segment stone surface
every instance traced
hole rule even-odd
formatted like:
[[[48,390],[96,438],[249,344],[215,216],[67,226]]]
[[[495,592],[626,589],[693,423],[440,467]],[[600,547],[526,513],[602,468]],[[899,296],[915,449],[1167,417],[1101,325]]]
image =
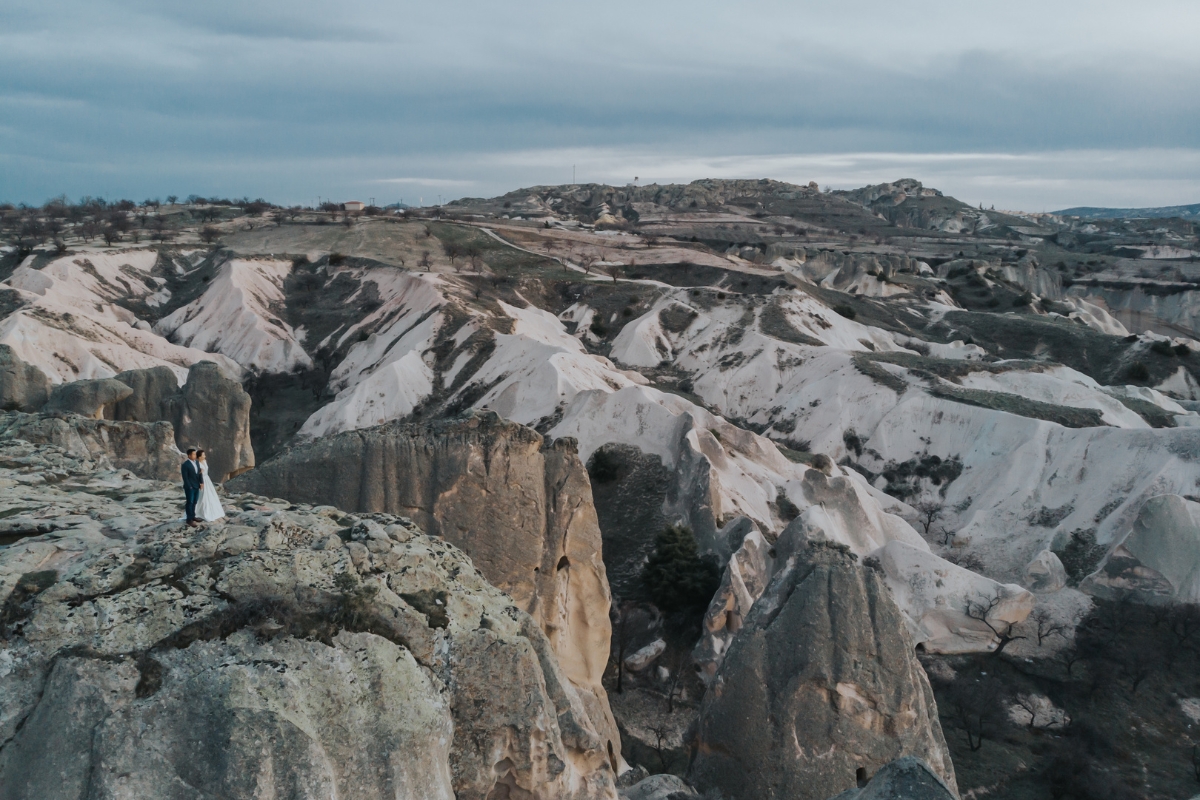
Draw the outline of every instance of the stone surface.
[[[936,704],[900,612],[877,568],[861,565],[844,546],[806,542],[786,559],[738,632],[701,707],[689,782],[703,790],[716,789],[737,800],[767,798],[824,799],[856,786],[858,779],[907,754],[924,758],[952,788],[955,774],[938,720]]]
[[[175,425],[176,443],[182,451],[194,446],[206,450],[212,480],[220,483],[253,467],[255,460],[250,438],[249,417],[251,399],[238,382],[226,376],[215,362],[206,361],[195,364],[190,368],[186,382],[179,392],[168,399],[169,419]]]
[[[641,648],[628,656],[624,660],[625,667],[631,671],[636,672],[643,670],[652,664],[666,650],[666,642],[660,638]]]
[[[849,790],[838,795],[835,800],[956,800],[956,794],[936,773],[927,763],[918,758],[906,756],[889,763],[876,773],[863,788]]]
[[[571,439],[546,443],[537,432],[485,412],[464,420],[427,424],[392,424],[333,435],[287,450],[229,484],[232,489],[303,502],[322,503],[349,511],[401,513],[413,517],[423,528],[463,549],[491,583],[509,594],[544,629],[564,670],[581,695],[617,756],[621,745],[600,679],[608,662],[611,633],[609,592],[601,550],[601,540],[588,478]]]
[[[40,409],[47,402],[51,388],[50,379],[37,366],[26,363],[19,358],[9,345],[0,345],[0,409],[30,412]]]
[[[73,413],[97,419],[104,418],[112,418],[113,407],[119,402],[131,396],[134,392],[129,386],[115,379],[104,378],[102,379],[80,380],[58,385],[52,389],[44,410]]]
[[[1037,594],[1047,594],[1059,591],[1066,586],[1067,578],[1064,566],[1058,556],[1050,550],[1043,550],[1026,566],[1024,577],[1024,585]]]
[[[1143,505],[1130,531],[1108,554],[1095,572],[1084,580],[1080,588],[1085,592],[1112,599],[1129,596],[1138,601],[1152,603],[1200,603],[1200,504],[1177,495],[1161,495],[1149,499]]]
[[[0,415],[0,439],[19,439],[35,444],[53,444],[80,458],[117,469],[127,469],[139,477],[154,480],[179,481],[181,461],[186,457],[175,447],[173,430],[169,423],[138,423],[101,420],[58,412],[31,414],[10,412]]]
[[[682,798],[696,796],[696,792],[684,781],[675,775],[664,774],[650,776],[642,780],[633,786],[619,792],[619,797],[623,800],[678,800]]]
[[[150,800],[185,797],[259,798],[268,797],[615,799],[613,772],[605,746],[537,624],[483,578],[461,550],[422,533],[403,517],[347,515],[332,508],[291,507],[250,495],[226,496],[227,519],[193,530],[176,521],[177,491],[82,460],[55,446],[0,439],[0,519],[32,533],[0,549],[0,634],[6,643],[0,668],[0,792],[5,798],[134,797]],[[59,477],[52,485],[38,479],[49,472]]]
[[[126,421],[147,422],[170,420],[170,409],[168,402],[179,390],[178,380],[173,369],[163,366],[146,369],[130,370],[119,373],[114,378],[132,388],[132,395],[116,404],[113,410],[113,419]]]

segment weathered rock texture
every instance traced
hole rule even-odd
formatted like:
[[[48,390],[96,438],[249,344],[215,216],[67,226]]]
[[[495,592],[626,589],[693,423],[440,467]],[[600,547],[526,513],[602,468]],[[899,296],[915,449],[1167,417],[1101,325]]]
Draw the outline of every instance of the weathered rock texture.
[[[798,550],[775,576],[735,638],[702,705],[690,782],[702,789],[714,788],[738,800],[806,799],[823,800],[853,787],[899,756],[914,755],[934,765],[934,771],[953,788],[954,771],[938,720],[935,700],[902,617],[879,571],[859,564],[843,546],[813,542]]]
[[[170,412],[168,401],[179,392],[179,386],[174,371],[167,367],[162,366],[147,369],[131,370],[119,373],[114,378],[132,389],[131,396],[117,403],[113,409],[113,419],[129,421],[148,422],[164,420],[170,421]]]
[[[1081,584],[1081,589],[1092,594],[1112,599],[1127,597],[1146,603],[1200,603],[1200,504],[1177,495],[1162,495],[1148,499],[1140,510],[1130,532],[1112,549],[1096,571]]]
[[[571,439],[548,443],[534,430],[483,412],[464,420],[424,425],[396,423],[334,435],[288,450],[229,484],[232,489],[303,502],[321,503],[356,512],[383,512],[410,515],[425,529],[463,549],[491,583],[509,594],[544,629],[567,676],[577,689],[617,758],[621,745],[601,681],[608,659],[611,634],[609,590],[601,554],[601,540],[588,478]]]
[[[42,370],[21,360],[8,345],[0,345],[0,409],[24,411],[28,412],[40,409],[48,400],[52,383]]]
[[[173,430],[169,423],[138,423],[101,420],[57,412],[30,414],[10,412],[0,415],[0,439],[9,440],[19,439],[35,444],[52,444],[77,457],[116,469],[127,469],[139,477],[153,480],[174,481],[178,479],[184,455],[175,447]]]
[[[863,788],[850,790],[837,796],[834,800],[955,800],[957,794],[947,786],[928,764],[917,758],[906,756],[890,763],[878,772]]]
[[[102,379],[81,380],[60,384],[52,389],[49,400],[43,408],[48,411],[58,411],[78,414],[97,419],[107,417],[112,419],[112,408],[119,402],[131,396],[134,392],[129,386],[115,379],[106,378]]]
[[[250,438],[249,421],[251,399],[238,382],[224,375],[216,362],[198,362],[190,368],[187,381],[180,391],[166,399],[168,419],[174,424],[177,444],[180,448],[197,447],[206,451],[211,477],[219,483],[254,467],[255,461]]]
[[[227,519],[195,531],[173,521],[130,527],[128,517],[174,517],[177,494],[123,472],[97,471],[58,448],[0,440],[0,509],[21,502],[20,525],[48,531],[0,549],[0,635],[5,642],[0,669],[0,796],[7,798],[178,798],[351,797],[365,799],[616,798],[606,749],[537,624],[483,578],[459,549],[421,533],[403,517],[345,515],[331,508],[292,510],[249,495],[227,498]],[[61,477],[53,487],[35,480],[50,470]]]

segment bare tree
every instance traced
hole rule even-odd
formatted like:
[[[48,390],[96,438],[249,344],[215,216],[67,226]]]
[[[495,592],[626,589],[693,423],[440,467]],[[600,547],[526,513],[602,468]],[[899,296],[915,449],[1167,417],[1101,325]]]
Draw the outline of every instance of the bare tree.
[[[457,270],[456,261],[463,253],[462,247],[459,243],[451,241],[444,241],[442,245],[444,253],[450,260],[452,266]]]
[[[580,264],[585,271],[585,275],[589,275],[596,261],[596,257],[591,254],[585,253],[580,255],[578,259]]]
[[[647,725],[647,730],[655,736],[655,744],[651,746],[655,751],[660,763],[661,772],[667,772],[666,748],[665,743],[669,735],[669,729],[663,722],[656,725]]]
[[[1002,691],[997,682],[989,677],[979,681],[969,683],[960,679],[951,685],[947,694],[948,706],[967,738],[969,747],[972,752],[978,751],[982,746],[984,740],[1000,722],[998,718],[1002,704]]]
[[[613,263],[605,266],[605,271],[612,279],[615,285],[621,274],[621,265]]]
[[[417,265],[423,269],[428,269],[432,267],[431,252],[427,250],[421,252],[421,257]]]
[[[1067,622],[1056,620],[1049,608],[1039,607],[1030,616],[1031,621],[1035,623],[1037,643],[1040,648],[1048,638],[1058,636],[1065,638],[1068,627]]]
[[[211,244],[217,240],[221,235],[219,230],[212,226],[206,226],[200,230],[200,237],[203,242]]]
[[[942,516],[944,509],[943,504],[935,500],[928,499],[920,501],[912,507],[918,512],[918,522],[922,524],[925,535],[928,536],[933,526]]]
[[[1014,635],[1012,631],[1014,627],[1013,623],[1001,621],[993,622],[990,617],[993,611],[1003,603],[1003,598],[998,591],[990,595],[979,595],[976,600],[967,599],[964,611],[970,618],[980,621],[991,630],[997,643],[996,649],[992,651],[992,656],[997,656],[1013,641],[1024,639],[1027,637]]]
[[[102,237],[107,245],[112,246],[115,242],[120,241],[121,235],[119,231],[112,225],[107,225],[102,232]]]

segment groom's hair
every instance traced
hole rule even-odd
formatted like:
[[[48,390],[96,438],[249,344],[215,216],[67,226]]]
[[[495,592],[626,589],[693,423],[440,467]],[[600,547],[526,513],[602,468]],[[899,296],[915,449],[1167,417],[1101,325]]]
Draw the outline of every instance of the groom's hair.
[[[188,448],[186,452],[189,457],[195,453],[196,453],[196,449],[194,448]]]

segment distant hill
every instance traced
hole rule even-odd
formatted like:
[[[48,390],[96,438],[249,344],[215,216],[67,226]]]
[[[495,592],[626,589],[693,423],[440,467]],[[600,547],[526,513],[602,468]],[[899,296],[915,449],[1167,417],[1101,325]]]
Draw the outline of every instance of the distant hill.
[[[1200,204],[1151,208],[1116,208],[1076,207],[1053,212],[1055,214],[1065,216],[1073,216],[1088,219],[1120,219],[1143,218],[1169,218],[1200,219]]]

